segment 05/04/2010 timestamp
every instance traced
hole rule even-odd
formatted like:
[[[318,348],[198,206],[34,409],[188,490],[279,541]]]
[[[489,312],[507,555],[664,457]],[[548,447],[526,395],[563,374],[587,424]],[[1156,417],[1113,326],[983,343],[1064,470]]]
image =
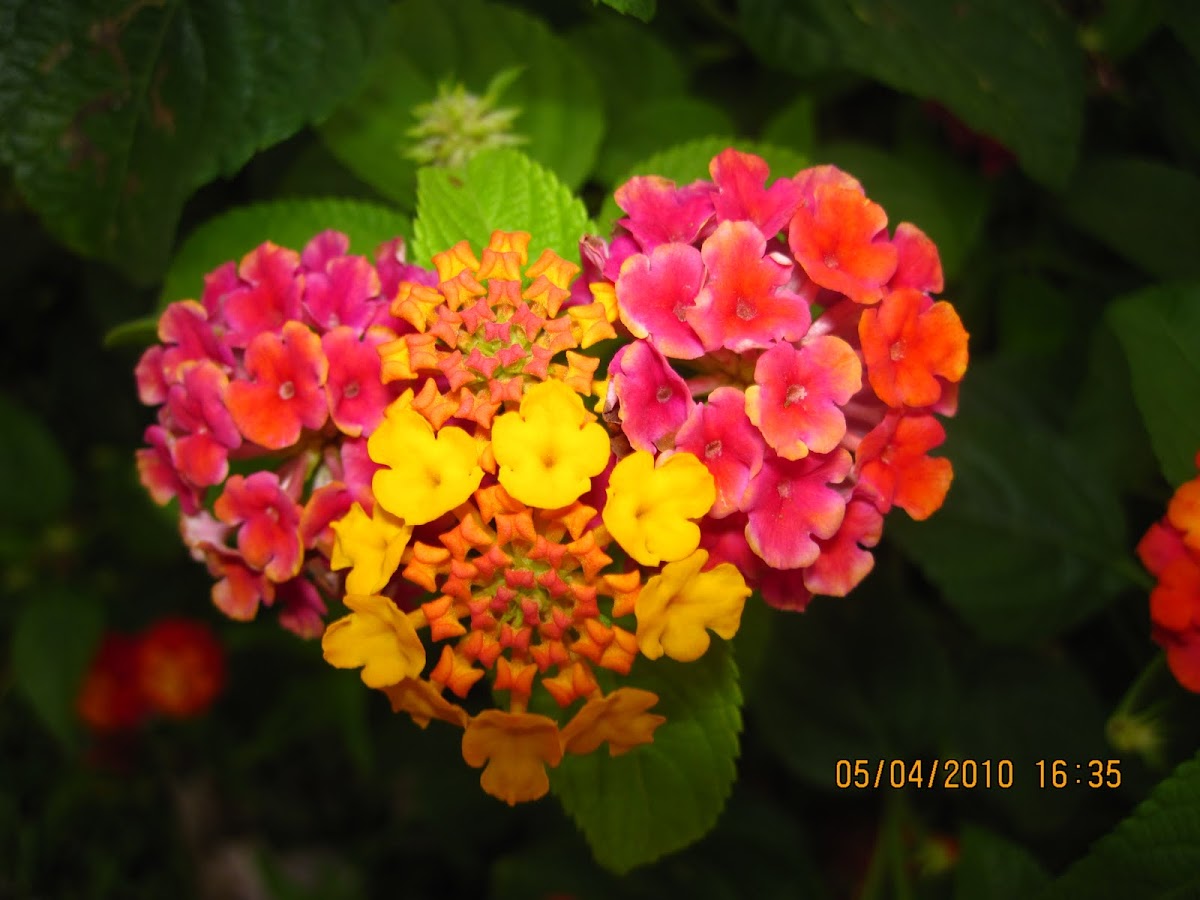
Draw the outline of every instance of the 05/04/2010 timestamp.
[[[930,760],[876,759],[838,759],[835,765],[835,786],[840,789],[914,788],[919,789],[1011,789],[1018,781],[1018,768],[1011,759],[935,759]],[[1042,759],[1035,762],[1033,775],[1039,788],[1062,789],[1072,785],[1095,789],[1120,787],[1121,782],[1120,759],[1091,759],[1078,761]]]

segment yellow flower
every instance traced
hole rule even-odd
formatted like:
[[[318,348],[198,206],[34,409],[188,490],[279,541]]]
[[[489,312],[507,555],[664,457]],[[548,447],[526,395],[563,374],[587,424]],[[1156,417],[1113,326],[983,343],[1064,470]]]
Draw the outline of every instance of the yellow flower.
[[[346,579],[346,589],[348,594],[365,595],[374,594],[386,585],[398,567],[412,531],[412,526],[389,514],[377,503],[370,518],[358,503],[354,503],[346,515],[331,525],[335,533],[334,545],[329,566],[335,570],[352,567]]]
[[[344,597],[344,603],[353,612],[328,626],[321,641],[325,660],[337,668],[363,667],[362,680],[370,688],[383,688],[397,684],[405,679],[419,676],[425,664],[425,651],[417,632],[407,616],[398,609],[390,599],[379,595],[351,595]]]
[[[562,731],[562,742],[567,753],[586,754],[593,752],[604,742],[608,742],[610,756],[621,755],[639,745],[652,742],[655,729],[665,721],[665,717],[646,712],[660,700],[656,694],[641,689],[621,687],[602,697],[589,698]]]
[[[377,501],[386,511],[414,526],[430,522],[464,502],[478,486],[484,474],[478,462],[479,450],[476,440],[462,429],[452,426],[444,427],[436,433],[426,419],[411,408],[400,407],[394,402],[388,409],[385,420],[368,439],[369,458],[387,467],[373,475],[372,490]]]
[[[421,728],[426,728],[431,720],[435,718],[463,727],[468,723],[468,716],[463,708],[445,699],[439,689],[426,680],[415,678],[405,678],[402,682],[383,688],[395,712],[406,711]]]
[[[649,659],[657,659],[664,654],[678,661],[689,662],[701,658],[711,643],[707,628],[727,640],[737,633],[745,601],[751,592],[738,570],[731,563],[723,563],[706,572],[700,571],[708,559],[708,552],[700,548],[682,561],[666,564],[661,573],[649,579],[636,599],[637,637],[640,651]]]
[[[659,565],[663,560],[674,561],[684,558],[698,547],[700,536],[699,527],[689,519],[699,518],[709,511],[715,499],[715,482],[707,468],[691,453],[677,453],[656,462],[649,453],[638,451],[621,460],[612,472],[608,489],[608,500],[602,512],[603,522],[612,536],[631,557],[645,565]]]
[[[602,472],[608,461],[610,446],[607,432],[584,407],[581,397],[560,381],[545,381],[528,388],[521,400],[519,411],[498,416],[492,425],[492,449],[499,467],[498,480],[512,497],[530,506],[548,509],[563,507],[574,501],[590,487],[590,478]]]
[[[465,761],[474,768],[486,767],[481,776],[481,785],[487,793],[511,805],[540,798],[550,790],[545,765],[557,766],[562,757],[563,749],[556,722],[545,716],[528,713],[512,713],[488,709],[470,720],[463,737],[462,752]]]

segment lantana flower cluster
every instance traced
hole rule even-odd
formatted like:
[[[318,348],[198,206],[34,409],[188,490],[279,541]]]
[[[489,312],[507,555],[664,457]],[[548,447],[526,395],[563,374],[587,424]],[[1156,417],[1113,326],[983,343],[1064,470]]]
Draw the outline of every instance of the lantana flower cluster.
[[[966,335],[951,305],[931,299],[943,284],[936,249],[919,230],[903,224],[889,238],[884,214],[849,175],[823,166],[768,185],[764,161],[730,150],[712,162],[713,180],[680,187],[660,178],[635,178],[616,192],[626,215],[611,243],[585,236],[579,265],[548,250],[531,261],[529,233],[496,231],[481,249],[464,241],[433,256],[431,270],[407,265],[399,239],[381,247],[374,262],[347,254],[346,237],[327,231],[298,253],[268,244],[208,275],[202,299],[169,306],[137,373],[141,398],[160,410],[138,460],[143,482],[158,501],[178,500],[184,540],[216,577],[213,601],[233,618],[252,618],[260,606],[276,606],[286,627],[321,640],[325,660],[359,675],[423,728],[436,719],[462,729],[462,754],[489,793],[511,804],[541,797],[565,754],[624,753],[651,741],[663,720],[655,694],[627,682],[639,657],[694,662],[719,638],[733,638],[753,587],[775,605],[801,610],[813,593],[844,594],[868,572],[884,515],[894,504],[923,519],[940,505],[950,481],[950,463],[928,455],[945,437],[935,414],[952,414],[966,361]],[[348,612],[325,626],[326,603],[337,598]],[[620,345],[603,373],[599,356]]]
[[[1138,556],[1157,581],[1150,595],[1150,614],[1153,640],[1164,648],[1169,669],[1182,686],[1193,692],[1200,692],[1200,475],[1178,486],[1169,502],[1165,516],[1150,527],[1137,546]],[[1200,452],[1195,463],[1200,470]]]
[[[967,360],[967,334],[952,304],[932,298],[944,285],[936,245],[915,226],[903,222],[889,236],[886,215],[852,176],[826,164],[771,182],[763,159],[730,148],[711,161],[711,179],[680,186],[659,176],[635,177],[615,192],[624,215],[611,242],[588,239],[582,247],[588,289],[611,298],[632,341],[618,351],[610,366],[605,417],[619,428],[630,448],[662,460],[682,451],[697,456],[714,477],[718,498],[700,524],[709,566],[730,562],[777,608],[803,609],[814,594],[844,596],[870,572],[884,517],[896,505],[918,520],[940,508],[953,476],[950,461],[929,455],[946,437],[937,415],[953,415]]]

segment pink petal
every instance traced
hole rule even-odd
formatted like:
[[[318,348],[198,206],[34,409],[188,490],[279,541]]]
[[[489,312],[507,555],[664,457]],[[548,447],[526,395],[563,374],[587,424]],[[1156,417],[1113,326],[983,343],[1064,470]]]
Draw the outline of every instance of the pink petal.
[[[687,244],[669,243],[656,246],[650,256],[639,254],[628,258],[622,266],[616,285],[616,293],[621,320],[635,337],[648,339],[666,355],[677,359],[693,359],[703,355],[704,348],[687,320],[687,311],[694,306],[704,277],[704,269],[700,251]]]
[[[842,481],[851,468],[850,455],[842,448],[827,456],[811,454],[803,459],[792,461],[768,453],[759,472],[750,484],[746,504],[749,519],[745,535],[753,550],[773,568],[790,569],[811,565],[821,550],[815,539],[829,539],[838,531],[845,513],[845,501],[840,492],[831,486]]]
[[[676,433],[686,420],[693,404],[689,390],[683,379],[670,367],[662,353],[648,341],[636,341],[618,350],[609,367],[609,405],[617,408],[622,430],[634,448],[652,453],[674,447]]]
[[[765,236],[777,235],[791,218],[802,197],[802,188],[789,178],[778,179],[769,189],[763,187],[770,173],[767,163],[759,157],[730,148],[719,154],[710,164],[710,172],[718,190],[712,199],[718,218],[722,220],[748,220],[754,223]]]
[[[728,516],[742,508],[742,501],[750,481],[761,468],[764,452],[762,437],[746,415],[744,394],[739,390],[728,386],[718,388],[709,395],[707,402],[696,405],[676,436],[676,450],[691,453],[703,462],[713,476],[716,487],[716,500],[708,516],[717,519]]]

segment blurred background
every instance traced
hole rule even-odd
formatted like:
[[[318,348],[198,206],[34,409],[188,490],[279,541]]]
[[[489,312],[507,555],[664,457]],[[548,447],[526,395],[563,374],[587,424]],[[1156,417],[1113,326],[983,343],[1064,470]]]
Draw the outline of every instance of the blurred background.
[[[293,0],[267,12],[244,0],[0,0],[0,281],[6,316],[0,342],[0,898],[648,897],[976,898],[1118,896],[1130,864],[1100,840],[1200,746],[1200,706],[1169,675],[1150,636],[1147,575],[1133,551],[1200,449],[1200,6],[1165,0],[683,0],[477,2]],[[228,622],[210,604],[211,577],[183,549],[173,509],[156,508],[138,482],[132,456],[154,414],[138,403],[132,371],[163,303],[198,293],[203,272],[287,231],[286,214],[220,219],[259,201],[295,201],[299,224],[320,213],[314,198],[351,198],[383,206],[401,234],[413,218],[417,165],[452,162],[454,126],[427,105],[457,97],[507,114],[488,120],[484,143],[504,135],[582,196],[602,235],[618,216],[610,193],[629,174],[667,171],[731,144],[766,156],[776,177],[828,162],[852,172],[895,223],[913,221],[939,244],[950,299],[970,332],[972,360],[944,450],[957,472],[946,507],[924,524],[891,516],[872,576],[847,599],[819,598],[801,615],[749,610],[735,643],[745,704],[738,781],[716,829],[695,846],[620,877],[597,867],[580,832],[552,798],[513,811],[483,794],[448,728],[422,731],[274,621]],[[837,787],[837,760],[1011,760],[1011,788],[866,790]],[[1177,889],[1200,862],[1200,836],[1158,823],[1182,848],[1175,861],[1155,861],[1131,883]],[[146,666],[180,689],[156,699],[128,692]],[[1119,785],[1075,783],[1091,760],[1118,760]],[[1200,803],[1200,784],[1185,765],[1166,800]],[[1064,788],[1052,783],[1053,759],[1072,767]]]

